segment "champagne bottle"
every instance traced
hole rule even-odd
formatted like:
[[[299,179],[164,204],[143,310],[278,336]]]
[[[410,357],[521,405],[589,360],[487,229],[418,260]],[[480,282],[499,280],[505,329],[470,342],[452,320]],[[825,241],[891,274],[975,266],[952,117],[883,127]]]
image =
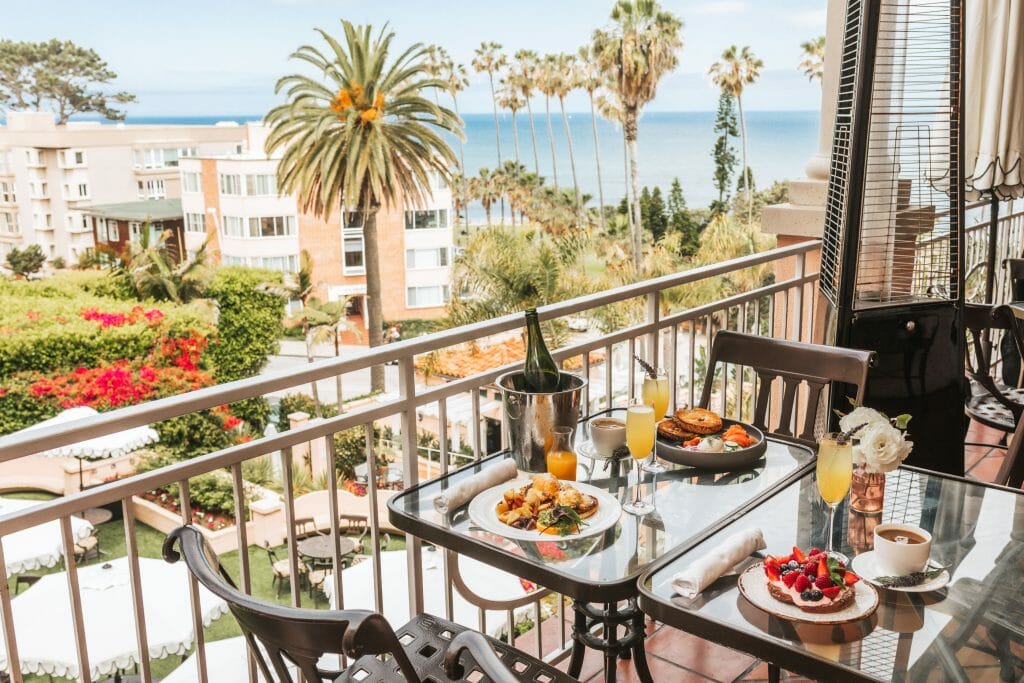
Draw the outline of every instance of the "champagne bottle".
[[[527,343],[524,375],[527,391],[542,393],[554,392],[558,390],[560,381],[560,374],[558,368],[550,354],[543,338],[536,309],[532,307],[525,312],[527,324]]]

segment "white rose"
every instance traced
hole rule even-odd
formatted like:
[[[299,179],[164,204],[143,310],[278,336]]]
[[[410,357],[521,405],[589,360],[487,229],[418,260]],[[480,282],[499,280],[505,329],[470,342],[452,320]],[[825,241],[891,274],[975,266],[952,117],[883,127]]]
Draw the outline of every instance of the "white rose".
[[[876,422],[869,425],[859,432],[860,443],[854,450],[854,459],[865,465],[868,472],[888,472],[896,469],[912,450],[913,444],[905,440],[902,432],[886,422]]]
[[[878,423],[889,424],[888,419],[874,409],[861,406],[856,408],[852,411],[840,419],[839,424],[841,431],[848,432],[861,425],[870,425]],[[860,433],[864,433],[862,429]]]

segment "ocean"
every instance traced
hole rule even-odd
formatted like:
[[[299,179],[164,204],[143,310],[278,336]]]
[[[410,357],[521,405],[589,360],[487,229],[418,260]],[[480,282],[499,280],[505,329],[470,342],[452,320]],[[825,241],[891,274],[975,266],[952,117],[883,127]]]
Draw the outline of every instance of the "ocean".
[[[638,144],[641,184],[667,191],[673,179],[678,177],[690,208],[708,205],[716,196],[712,183],[714,132],[714,112],[648,112],[641,116]],[[804,176],[803,166],[817,149],[818,113],[814,111],[754,111],[746,113],[749,162],[757,187],[765,188],[775,180],[795,179]],[[617,204],[624,195],[626,185],[621,131],[614,124],[598,119],[598,133],[605,204]],[[596,203],[598,194],[595,149],[589,113],[570,113],[569,120],[579,185]],[[464,148],[466,166],[471,174],[481,167],[494,168],[497,164],[493,115],[476,113],[464,115],[466,139]],[[567,143],[560,114],[553,108],[551,119],[558,184],[571,188],[572,180]],[[552,156],[547,129],[542,100],[535,102],[534,120],[540,173],[551,183],[554,179]],[[194,117],[130,117],[127,123],[165,123],[210,124],[223,120],[258,121],[260,116],[198,116]],[[530,170],[534,170],[534,158],[528,117],[524,112],[516,115],[520,161]],[[511,114],[499,114],[502,160],[515,159],[515,150]],[[739,156],[740,146],[738,138],[734,145]],[[458,154],[458,143],[453,139],[453,146]]]

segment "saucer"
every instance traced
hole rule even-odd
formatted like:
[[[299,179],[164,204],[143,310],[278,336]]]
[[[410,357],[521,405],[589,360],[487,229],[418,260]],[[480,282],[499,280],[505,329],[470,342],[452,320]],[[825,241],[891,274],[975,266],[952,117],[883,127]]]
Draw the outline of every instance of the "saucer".
[[[605,456],[598,452],[592,440],[587,439],[575,445],[575,450],[578,455],[588,459],[596,461],[609,459],[611,456]]]
[[[851,567],[855,573],[874,585],[893,591],[911,593],[920,593],[934,591],[944,588],[949,582],[951,577],[948,571],[944,571],[935,578],[915,586],[903,587],[883,587],[875,581],[876,577],[885,575],[877,566],[876,561],[877,557],[875,551],[869,551],[858,555],[853,559]],[[929,560],[929,568],[936,568]]]

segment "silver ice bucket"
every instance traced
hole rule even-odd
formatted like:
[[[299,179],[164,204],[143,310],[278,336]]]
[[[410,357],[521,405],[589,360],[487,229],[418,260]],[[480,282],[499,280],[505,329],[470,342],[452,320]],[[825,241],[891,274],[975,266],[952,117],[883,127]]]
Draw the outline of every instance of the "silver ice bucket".
[[[517,466],[521,471],[534,472],[546,472],[545,454],[552,441],[554,427],[568,427],[575,430],[579,419],[582,390],[588,384],[583,378],[569,373],[561,373],[561,386],[568,388],[552,393],[536,393],[527,391],[523,371],[505,373],[496,380],[502,392],[509,442]]]

